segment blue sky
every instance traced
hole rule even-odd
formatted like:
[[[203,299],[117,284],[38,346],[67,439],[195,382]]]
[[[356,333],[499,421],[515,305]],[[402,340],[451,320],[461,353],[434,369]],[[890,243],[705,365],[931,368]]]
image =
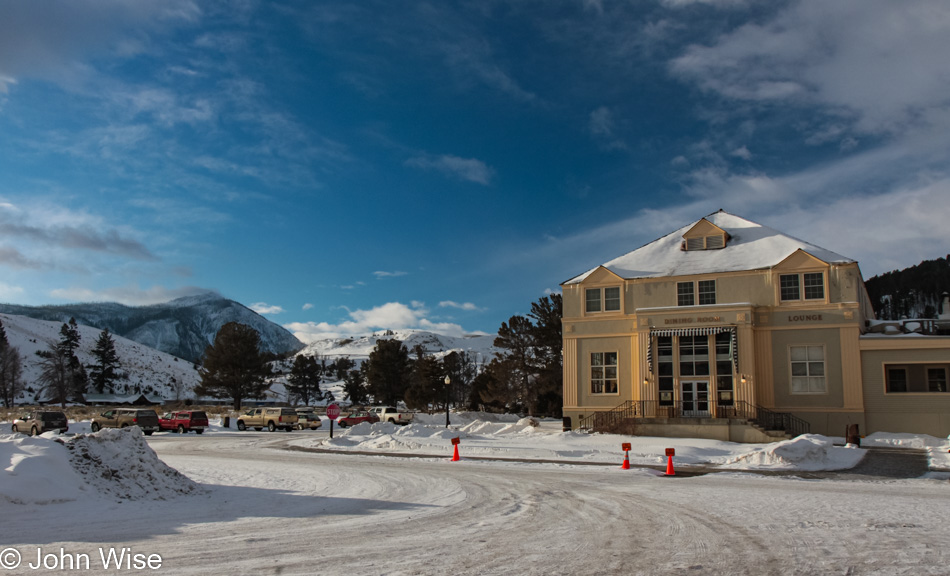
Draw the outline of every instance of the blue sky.
[[[375,2],[140,0],[0,1],[0,302],[41,304],[104,300],[139,305],[211,289],[251,307],[306,338],[387,328],[426,328],[450,334],[496,331],[500,323],[571,277],[721,208],[858,260],[866,277],[950,252],[950,6],[943,0],[898,3],[882,0],[750,2],[744,0]]]

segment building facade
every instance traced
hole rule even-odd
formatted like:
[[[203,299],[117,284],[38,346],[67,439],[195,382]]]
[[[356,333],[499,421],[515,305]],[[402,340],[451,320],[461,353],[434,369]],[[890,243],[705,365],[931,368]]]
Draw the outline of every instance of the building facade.
[[[857,424],[862,434],[878,431],[927,433],[938,436],[950,435],[950,393],[946,390],[950,362],[950,336],[905,335],[908,326],[881,333],[872,332],[876,325],[857,261],[725,212],[720,211],[563,283],[564,414],[575,427],[589,427],[595,416],[613,413],[636,419],[641,431],[654,435],[683,435],[754,441],[761,439],[735,423],[765,415],[794,422],[789,431],[842,435],[848,425]]]

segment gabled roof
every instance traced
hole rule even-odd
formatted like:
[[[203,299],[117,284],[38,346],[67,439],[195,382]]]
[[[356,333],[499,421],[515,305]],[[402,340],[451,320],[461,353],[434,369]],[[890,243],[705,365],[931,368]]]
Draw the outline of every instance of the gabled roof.
[[[603,264],[604,268],[625,279],[669,277],[702,274],[767,269],[780,263],[797,251],[801,250],[828,264],[855,263],[852,259],[782,233],[770,228],[720,210],[705,217],[706,221],[725,231],[729,236],[729,241],[723,249],[682,251],[683,236],[704,219],[691,223],[638,249]],[[598,266],[563,283],[567,285],[583,282]]]

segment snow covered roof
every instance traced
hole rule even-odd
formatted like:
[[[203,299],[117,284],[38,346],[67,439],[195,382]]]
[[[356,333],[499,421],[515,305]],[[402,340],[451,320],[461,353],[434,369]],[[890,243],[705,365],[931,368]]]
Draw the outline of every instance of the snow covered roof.
[[[668,277],[749,270],[768,269],[778,264],[800,249],[820,260],[830,264],[854,263],[854,260],[815,245],[787,235],[773,229],[720,210],[622,256],[603,264],[604,268],[624,279]],[[683,250],[684,235],[704,220],[723,230],[729,235],[725,248],[704,250]],[[567,285],[580,283],[601,266],[598,266],[563,283]]]

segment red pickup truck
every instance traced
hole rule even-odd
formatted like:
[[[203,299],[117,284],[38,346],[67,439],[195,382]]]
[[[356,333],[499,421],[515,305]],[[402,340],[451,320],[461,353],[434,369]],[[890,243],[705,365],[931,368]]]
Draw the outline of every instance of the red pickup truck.
[[[204,411],[179,411],[164,414],[159,420],[159,426],[161,431],[174,431],[180,433],[185,433],[190,431],[194,431],[198,434],[202,434],[205,429],[209,426],[208,418]]]

